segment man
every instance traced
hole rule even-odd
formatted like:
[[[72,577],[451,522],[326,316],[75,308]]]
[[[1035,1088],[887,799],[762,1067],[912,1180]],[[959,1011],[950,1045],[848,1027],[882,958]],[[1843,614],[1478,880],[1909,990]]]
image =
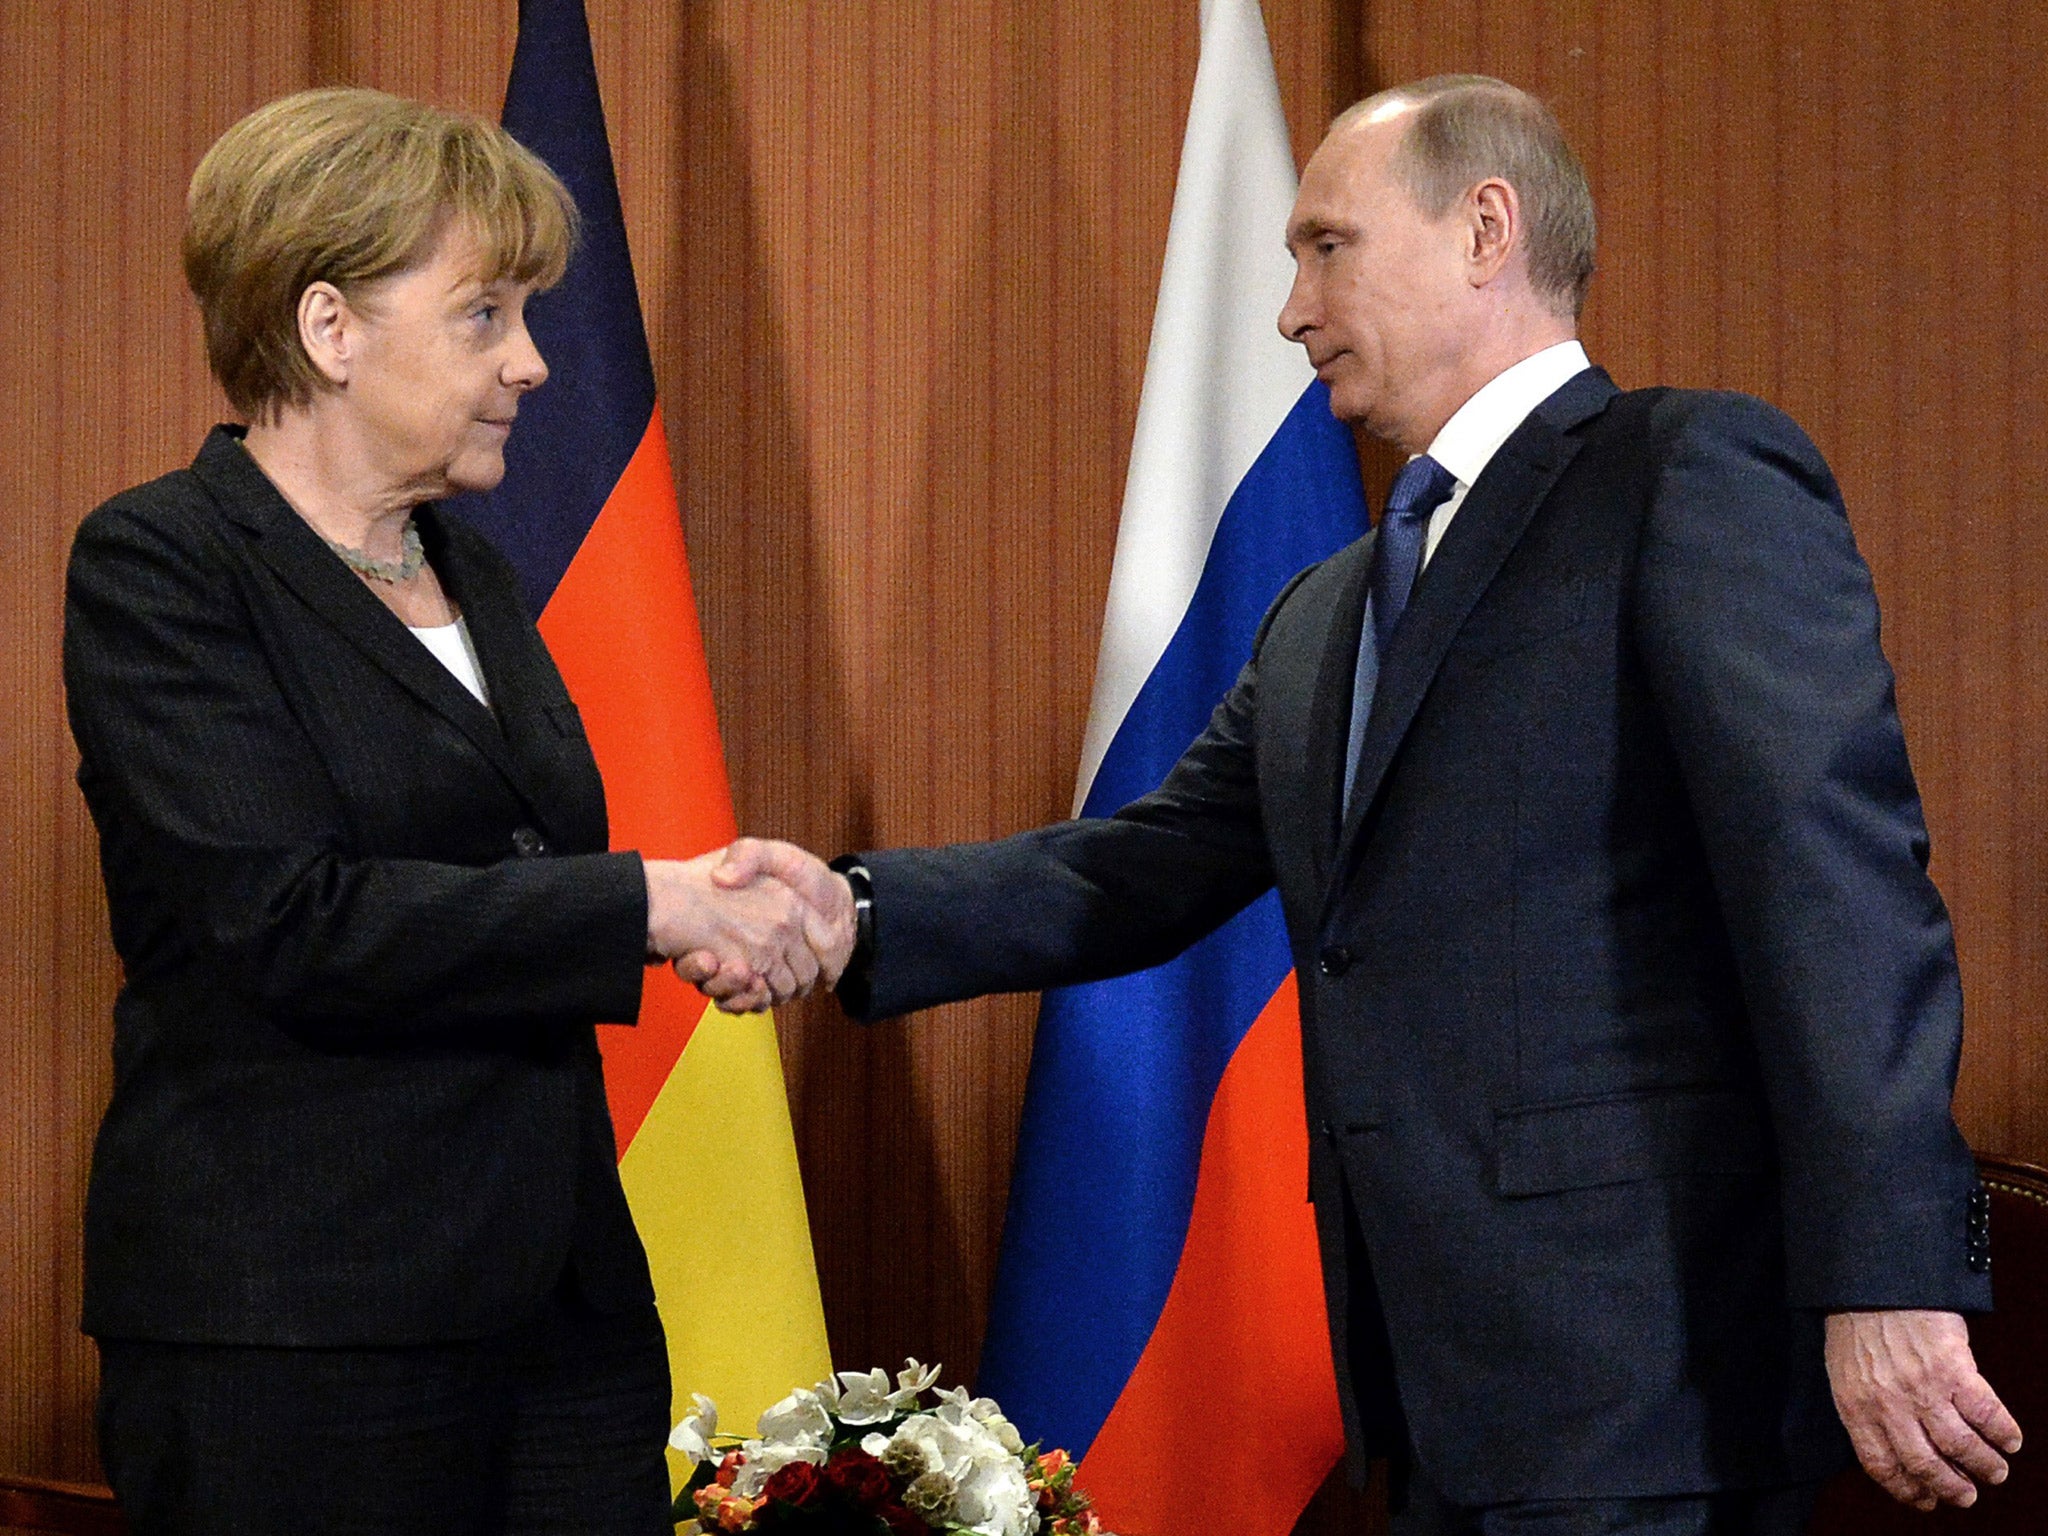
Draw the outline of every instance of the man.
[[[1447,76],[1380,94],[1342,115],[1306,168],[1288,236],[1299,272],[1279,324],[1306,349],[1338,412],[1410,452],[1377,534],[1297,578],[1272,606],[1241,678],[1162,788],[1106,820],[1070,822],[989,845],[861,855],[847,884],[785,844],[741,844],[723,878],[783,877],[846,927],[857,887],[869,928],[840,992],[858,1015],[886,1016],[977,993],[1071,983],[1159,962],[1277,883],[1300,972],[1312,1175],[1338,1373],[1354,1457],[1387,1452],[1408,1472],[1402,1532],[1795,1532],[1849,1448],[1901,1500],[1970,1504],[1976,1479],[2001,1481],[2020,1432],[1973,1366],[1960,1313],[1990,1304],[1981,1192],[1949,1109],[1961,1029],[1955,958],[1878,637],[1875,599],[1826,465],[1795,425],[1762,403],[1732,395],[1616,389],[1573,339],[1592,264],[1593,210],[1578,163],[1542,104],[1496,80]]]

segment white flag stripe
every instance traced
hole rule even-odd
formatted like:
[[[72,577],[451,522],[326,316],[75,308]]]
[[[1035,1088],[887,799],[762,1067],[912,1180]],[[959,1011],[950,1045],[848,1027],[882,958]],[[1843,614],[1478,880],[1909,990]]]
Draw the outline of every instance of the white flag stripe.
[[[1179,171],[1137,420],[1075,803],[1078,812],[1120,723],[1173,636],[1196,589],[1216,526],[1232,493],[1314,376],[1300,347],[1282,338],[1275,325],[1294,273],[1283,239],[1297,181],[1272,58],[1257,0],[1203,0],[1200,56]]]

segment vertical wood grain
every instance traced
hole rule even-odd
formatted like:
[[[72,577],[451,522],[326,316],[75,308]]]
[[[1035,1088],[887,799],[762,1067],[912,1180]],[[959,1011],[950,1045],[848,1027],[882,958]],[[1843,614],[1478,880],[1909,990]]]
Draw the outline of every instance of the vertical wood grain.
[[[0,1467],[64,1476],[88,1476],[95,1466],[90,1407],[97,1376],[91,1345],[79,1335],[79,1235],[86,1161],[109,1084],[109,1012],[118,974],[107,940],[94,837],[71,778],[77,763],[64,721],[58,650],[64,561],[72,528],[106,494],[184,462],[218,409],[177,267],[184,181],[207,143],[244,110],[304,80],[308,32],[305,6],[142,0],[121,7],[7,2],[0,9],[0,136],[13,186],[0,214],[0,326],[9,355],[0,395],[11,438],[0,472],[8,517],[0,534],[0,690],[7,716],[0,752],[0,904],[4,904],[5,962],[0,964],[0,1102],[6,1113],[0,1206]]]

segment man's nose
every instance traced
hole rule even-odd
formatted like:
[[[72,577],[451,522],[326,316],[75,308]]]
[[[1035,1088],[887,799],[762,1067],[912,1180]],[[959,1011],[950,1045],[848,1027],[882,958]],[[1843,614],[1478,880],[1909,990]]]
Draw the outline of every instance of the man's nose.
[[[1302,344],[1308,331],[1313,328],[1310,306],[1308,302],[1301,273],[1298,269],[1290,291],[1277,319],[1278,328],[1285,339]]]

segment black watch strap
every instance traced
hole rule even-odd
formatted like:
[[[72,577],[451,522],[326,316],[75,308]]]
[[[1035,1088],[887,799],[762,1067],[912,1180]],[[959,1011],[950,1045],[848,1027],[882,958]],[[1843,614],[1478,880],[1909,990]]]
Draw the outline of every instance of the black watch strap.
[[[831,861],[829,868],[847,879],[854,900],[856,932],[853,951],[835,989],[844,1009],[856,1018],[866,1017],[870,1004],[872,971],[875,949],[875,929],[872,881],[868,870],[857,855],[843,855]]]

